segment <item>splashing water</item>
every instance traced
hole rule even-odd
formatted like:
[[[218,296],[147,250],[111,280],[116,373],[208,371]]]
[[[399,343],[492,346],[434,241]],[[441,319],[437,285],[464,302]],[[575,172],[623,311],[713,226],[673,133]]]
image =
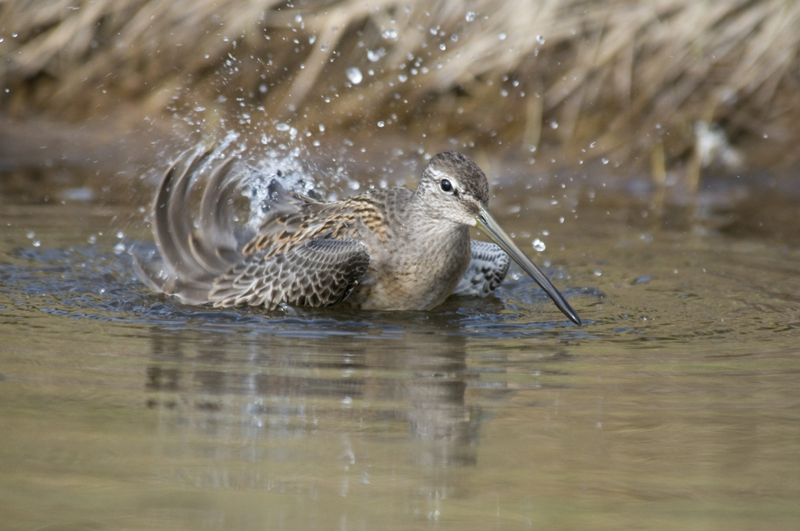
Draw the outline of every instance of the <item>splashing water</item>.
[[[349,67],[346,71],[347,76],[351,83],[357,85],[361,83],[363,79],[363,76],[359,68],[355,67]]]

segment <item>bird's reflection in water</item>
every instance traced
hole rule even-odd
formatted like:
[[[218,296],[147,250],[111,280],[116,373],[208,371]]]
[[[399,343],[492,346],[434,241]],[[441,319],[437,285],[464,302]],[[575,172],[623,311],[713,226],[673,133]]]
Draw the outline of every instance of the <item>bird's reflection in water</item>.
[[[152,361],[146,371],[146,405],[159,412],[159,421],[166,431],[179,434],[185,445],[204,448],[199,454],[241,459],[247,452],[251,461],[270,463],[319,459],[319,440],[336,440],[342,454],[352,453],[352,440],[368,441],[371,464],[380,468],[381,451],[396,461],[401,454],[401,465],[423,470],[475,466],[481,413],[479,406],[465,404],[465,393],[470,379],[478,377],[466,371],[466,338],[462,335],[442,334],[440,328],[427,333],[402,331],[388,337],[359,334],[351,336],[330,336],[320,339],[257,335],[242,338],[241,334],[154,330],[152,337]],[[258,487],[253,477],[244,480],[250,487]],[[340,460],[356,459],[336,454]]]

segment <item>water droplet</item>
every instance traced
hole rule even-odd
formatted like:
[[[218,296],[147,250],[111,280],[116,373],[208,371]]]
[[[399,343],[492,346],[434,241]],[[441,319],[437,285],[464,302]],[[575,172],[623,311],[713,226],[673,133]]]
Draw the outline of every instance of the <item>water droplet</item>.
[[[405,74],[402,73],[398,75],[398,80],[401,82],[406,82],[408,78],[409,77]]]
[[[33,231],[28,231],[26,235],[27,238],[29,239],[33,239],[35,236],[35,232]]]
[[[384,48],[380,48],[376,50],[367,50],[367,57],[370,62],[376,62],[386,55],[386,51]]]
[[[498,35],[498,39],[501,41],[502,41],[506,40],[507,36],[506,33],[501,33]]]
[[[309,38],[309,44],[312,45],[315,43],[317,38],[316,35],[311,35]]]
[[[607,165],[609,163],[609,159],[608,159],[604,157],[601,160],[601,161],[603,165]]]
[[[297,14],[294,19],[296,23],[301,23],[302,21],[302,16],[299,14]]]
[[[536,42],[541,45],[543,45],[545,42],[545,38],[541,35],[537,35],[536,38]]]
[[[276,129],[283,132],[288,131],[290,130],[290,126],[288,124],[284,123],[280,123],[276,125]]]
[[[88,243],[93,245],[94,244],[96,243],[97,239],[95,235],[91,235],[88,239]]]
[[[263,83],[259,85],[259,92],[262,94],[266,94],[268,90],[268,88],[266,84]]]
[[[443,51],[447,50],[446,49],[446,45],[443,43],[442,42],[439,46],[439,49]]]
[[[382,35],[383,38],[389,40],[397,40],[398,36],[398,33],[396,29],[390,28],[388,29],[383,30]]]
[[[457,42],[458,40],[458,35],[454,34],[452,34],[451,37],[450,37],[453,42]]]
[[[125,245],[121,242],[119,242],[114,246],[113,250],[115,254],[119,255],[124,253],[126,249]]]
[[[558,122],[554,120],[553,119],[550,123],[550,127],[553,129],[557,129],[559,126]]]
[[[40,247],[41,243],[39,240],[33,240],[32,243],[33,247]]]
[[[262,133],[261,139],[261,143],[264,145],[266,145],[268,143],[268,139],[265,133]]]
[[[377,125],[379,128],[383,128],[385,126],[385,122],[383,121],[379,121],[378,120]]]
[[[599,276],[598,277],[602,275],[602,271],[600,270],[596,270],[593,272],[595,276]]]
[[[533,240],[532,244],[534,249],[538,252],[543,252],[546,248],[546,246],[544,242],[537,238]]]
[[[350,67],[346,69],[346,74],[351,83],[355,85],[360,84],[363,79],[363,76],[359,68],[355,67]]]
[[[466,17],[465,18],[467,22],[473,22],[475,19],[475,13],[471,11],[470,11],[466,13]]]

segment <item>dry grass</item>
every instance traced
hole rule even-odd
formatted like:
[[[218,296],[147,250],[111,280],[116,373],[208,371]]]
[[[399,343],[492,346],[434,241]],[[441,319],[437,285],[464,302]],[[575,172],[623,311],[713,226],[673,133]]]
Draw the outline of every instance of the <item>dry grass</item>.
[[[516,0],[374,1],[178,0],[0,0],[0,84],[9,90],[0,96],[1,113],[22,119],[40,113],[63,121],[118,114],[141,119],[194,111],[212,130],[222,120],[241,122],[246,134],[261,131],[266,122],[248,125],[241,114],[262,106],[269,123],[287,122],[299,130],[316,130],[321,122],[331,131],[361,125],[373,135],[379,122],[408,134],[448,137],[516,152],[537,150],[536,157],[565,156],[567,161],[602,157],[651,165],[651,153],[664,156],[667,166],[690,157],[696,120],[721,125],[728,138],[756,165],[796,163],[800,129],[800,3],[787,0],[728,0],[719,2],[684,0]],[[364,80],[355,85],[348,77],[348,68],[358,68]]]

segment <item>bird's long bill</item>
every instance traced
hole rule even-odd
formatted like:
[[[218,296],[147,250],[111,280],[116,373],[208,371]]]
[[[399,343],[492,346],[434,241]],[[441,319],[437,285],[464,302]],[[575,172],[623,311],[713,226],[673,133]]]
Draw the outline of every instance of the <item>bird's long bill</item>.
[[[476,217],[479,228],[483,229],[495,243],[496,243],[544,290],[557,306],[571,321],[580,326],[581,320],[577,314],[562,295],[545,275],[515,244],[485,208],[481,208],[480,212]]]

